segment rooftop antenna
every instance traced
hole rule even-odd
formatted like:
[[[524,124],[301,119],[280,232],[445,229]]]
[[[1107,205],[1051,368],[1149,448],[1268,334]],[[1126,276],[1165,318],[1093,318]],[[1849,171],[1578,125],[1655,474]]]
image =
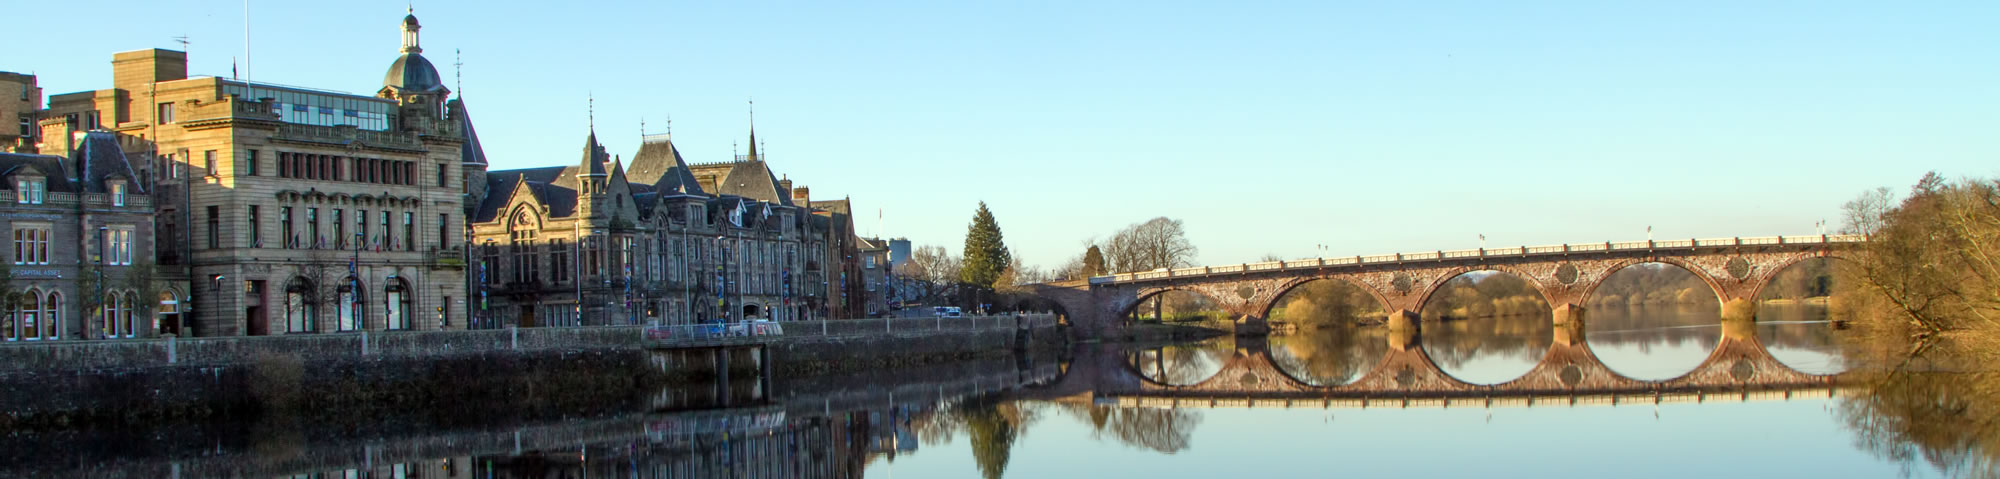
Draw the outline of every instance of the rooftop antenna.
[[[587,93],[588,111],[588,123],[590,130],[594,132],[594,92]]]
[[[645,121],[642,115],[639,120],[640,130],[642,138],[646,136],[646,132]]]
[[[666,133],[669,137],[671,136],[672,122],[671,116],[669,113],[666,120]]]
[[[463,95],[462,82],[462,50],[455,48],[454,52],[455,56],[455,60],[454,64],[455,70],[455,89],[461,99]]]

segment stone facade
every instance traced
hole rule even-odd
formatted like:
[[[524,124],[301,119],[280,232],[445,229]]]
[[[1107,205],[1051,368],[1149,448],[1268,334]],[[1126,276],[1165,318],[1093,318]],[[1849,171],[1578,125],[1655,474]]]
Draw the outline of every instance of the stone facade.
[[[0,338],[7,342],[152,337],[160,325],[151,313],[161,312],[170,329],[178,318],[171,309],[160,309],[158,298],[164,285],[157,281],[152,261],[152,198],[140,183],[117,136],[107,131],[71,132],[66,122],[51,121],[42,154],[0,153],[0,187],[7,200],[0,203],[0,226],[12,241],[5,274],[0,274],[0,290],[10,294],[11,304],[0,308]]]
[[[43,94],[37,83],[36,76],[9,72],[0,72],[0,152],[32,152],[38,130],[37,123],[41,113]]]
[[[472,280],[478,302],[473,321],[482,327],[635,324],[685,324],[755,318],[788,321],[841,317],[842,310],[830,303],[824,250],[842,245],[843,232],[831,228],[834,213],[808,209],[807,189],[777,178],[755,148],[736,161],[691,165],[684,161],[668,134],[644,137],[629,166],[606,150],[593,132],[586,139],[581,161],[573,166],[491,171],[468,170],[484,184],[467,192],[475,256]]]
[[[150,155],[136,165],[140,179],[156,197],[157,235],[166,247],[157,251],[163,274],[178,280],[174,295],[193,307],[182,335],[219,336],[371,330],[461,329],[464,315],[462,173],[469,123],[447,112],[447,91],[416,45],[416,18],[406,16],[403,53],[376,96],[342,94],[210,77],[187,78],[185,52],[154,49],[114,54],[112,88],[53,96],[44,118],[91,117]]]

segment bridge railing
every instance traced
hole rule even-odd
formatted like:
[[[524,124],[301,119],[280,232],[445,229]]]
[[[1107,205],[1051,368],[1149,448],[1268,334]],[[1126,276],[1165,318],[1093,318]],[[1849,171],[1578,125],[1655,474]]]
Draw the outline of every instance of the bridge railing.
[[[756,342],[761,339],[774,339],[778,337],[830,337],[941,331],[976,331],[1052,327],[1059,321],[1054,314],[1011,314],[952,317],[885,318],[771,322],[759,321],[647,326],[644,330],[644,338],[649,344],[703,343],[738,341]]]
[[[1288,261],[1274,261],[1228,265],[1193,267],[1132,273],[1125,273],[1089,278],[1089,284],[1100,284],[1217,274],[1316,268],[1320,267],[1486,257],[1662,249],[1774,245],[1804,245],[1867,242],[1866,235],[1809,235],[1801,236],[1743,237],[1636,241],[1513,247],[1387,254],[1330,258],[1312,258]]]

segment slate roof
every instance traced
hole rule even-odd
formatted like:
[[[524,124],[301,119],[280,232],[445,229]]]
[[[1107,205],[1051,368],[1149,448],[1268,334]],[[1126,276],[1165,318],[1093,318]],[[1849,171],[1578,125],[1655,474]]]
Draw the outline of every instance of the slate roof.
[[[400,91],[424,93],[449,91],[442,85],[440,74],[432,64],[419,53],[409,52],[398,57],[392,64],[385,75],[384,86],[396,88]]]
[[[635,195],[642,189],[649,189],[664,195],[679,194],[708,195],[690,172],[688,167],[677,148],[670,140],[643,142],[627,173],[628,182],[634,186]]]
[[[488,164],[487,159],[466,108],[461,98],[454,98],[447,103],[447,109],[450,115],[460,123],[466,139],[461,149],[461,163],[484,165]]]
[[[66,161],[63,157],[48,155],[5,153],[0,153],[0,177],[11,176],[30,167],[47,177],[46,191],[76,193],[76,184],[71,182],[66,170]],[[7,188],[13,188],[10,184]]]
[[[513,196],[517,188],[525,185],[536,200],[549,207],[549,216],[558,218],[571,216],[575,213],[577,202],[577,182],[575,176],[576,166],[490,171],[488,175],[488,194],[474,211],[471,221],[476,223],[491,222],[498,218]]]
[[[789,191],[779,191],[777,178],[770,170],[765,162],[758,160],[732,162],[729,172],[718,180],[717,194],[737,196],[789,206],[794,206],[791,200]]]
[[[104,180],[115,178],[121,178],[127,181],[128,188],[135,193],[144,193],[142,186],[130,165],[130,159],[124,151],[115,134],[101,130],[86,133],[84,140],[73,154],[82,172],[80,176],[82,183],[81,187],[87,192],[109,192]]]

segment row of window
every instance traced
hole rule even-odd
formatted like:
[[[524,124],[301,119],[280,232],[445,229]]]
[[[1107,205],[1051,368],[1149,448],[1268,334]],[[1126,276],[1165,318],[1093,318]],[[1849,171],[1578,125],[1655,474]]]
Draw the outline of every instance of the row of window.
[[[280,206],[278,214],[279,237],[267,241],[262,225],[264,217],[261,205],[248,205],[247,227],[249,246],[254,248],[311,249],[363,249],[379,251],[416,251],[419,240],[416,230],[416,213],[407,211],[399,213],[386,210],[379,211],[379,229],[370,234],[370,210],[358,209],[353,211],[353,236],[348,235],[347,209],[328,208],[327,229],[323,229],[319,207]],[[222,248],[221,232],[220,206],[208,206],[208,248]],[[437,214],[438,248],[449,247],[450,227],[448,214]]]
[[[13,264],[22,265],[50,265],[50,254],[49,250],[52,234],[52,226],[45,224],[14,224],[13,229],[13,245],[14,249]],[[99,251],[103,254],[97,259],[107,265],[132,265],[134,257],[134,229],[130,226],[121,225],[101,228],[99,232]]]
[[[320,322],[318,292],[311,283],[302,279],[295,280],[286,289],[282,322],[286,333],[303,333],[337,331],[355,331],[369,328],[367,320],[369,306],[364,295],[355,295],[356,288],[365,289],[365,284],[350,276],[335,288],[335,316],[332,324],[322,326]],[[392,330],[405,330],[413,328],[412,292],[402,280],[393,280],[383,288],[384,295],[382,328]],[[441,298],[441,305],[450,305],[451,296]],[[449,317],[449,311],[439,310],[440,319]]]
[[[47,189],[46,178],[18,178],[15,182],[15,188],[17,204],[41,204],[45,202]],[[113,206],[125,206],[128,197],[126,185],[121,181],[119,182],[111,182],[108,186]]]
[[[717,278],[731,278],[732,285],[738,280],[748,283],[739,285],[744,290],[772,294],[791,289],[780,269],[779,256],[782,248],[784,265],[797,261],[797,245],[747,241],[742,248],[725,247],[712,238],[687,243],[692,250],[685,250],[681,239],[668,239],[640,254],[648,262],[643,270],[634,270],[642,265],[634,262],[636,243],[632,237],[610,237],[611,249],[619,254],[608,258],[601,243],[604,237],[585,237],[580,254],[580,270],[594,274],[609,273],[655,281],[676,278],[688,280],[709,278],[695,276],[682,257],[691,254],[717,266],[714,273]],[[504,282],[527,283],[542,280],[540,257],[545,249],[550,270],[549,281],[560,284],[573,279],[571,245],[560,239],[551,240],[544,245],[521,240],[524,236],[516,234],[517,242],[508,244],[505,252],[509,257],[509,274],[503,276],[497,268],[503,251],[497,243],[489,241],[483,245],[480,282],[496,286]],[[721,265],[725,257],[734,267]],[[606,269],[604,261],[612,261]]]
[[[277,176],[287,178],[340,181],[400,185],[415,185],[417,181],[416,163],[411,161],[391,160],[302,153],[280,152],[277,162]],[[435,182],[438,187],[448,187],[447,164],[438,163],[435,170]],[[258,151],[251,150],[247,153],[248,159],[246,174],[250,176],[258,176]]]
[[[38,288],[31,288],[25,291],[12,309],[0,311],[0,337],[7,341],[59,340],[64,332],[65,318],[69,315],[62,292],[56,291],[45,291]],[[104,337],[121,338],[136,337],[140,328],[139,321],[140,304],[138,294],[129,290],[109,291],[105,296],[101,316],[98,322]]]

